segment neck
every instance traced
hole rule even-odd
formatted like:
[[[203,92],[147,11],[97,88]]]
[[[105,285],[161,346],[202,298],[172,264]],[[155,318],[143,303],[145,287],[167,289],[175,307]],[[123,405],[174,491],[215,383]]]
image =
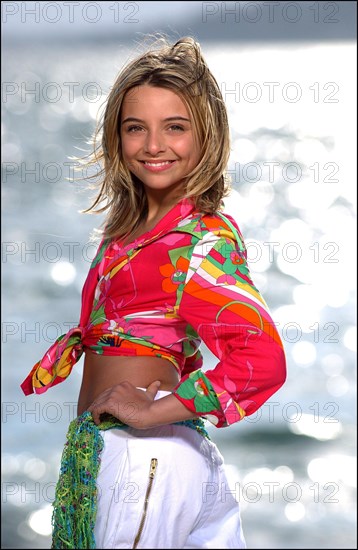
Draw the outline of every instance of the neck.
[[[148,211],[146,221],[148,223],[156,222],[160,219],[167,213],[179,202],[180,198],[179,196],[167,196],[155,197],[147,195],[148,205]]]

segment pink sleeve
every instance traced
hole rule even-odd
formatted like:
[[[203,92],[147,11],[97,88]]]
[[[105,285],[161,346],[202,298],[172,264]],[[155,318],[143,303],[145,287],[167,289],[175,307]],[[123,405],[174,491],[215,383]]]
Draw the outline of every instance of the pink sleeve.
[[[193,254],[194,261],[189,270],[178,312],[198,333],[202,340],[219,361],[213,369],[204,372],[200,368],[184,375],[174,390],[174,394],[187,408],[206,418],[219,428],[238,422],[246,415],[251,415],[282,386],[286,378],[286,361],[282,343],[266,304],[251,279],[246,260],[246,251],[240,232],[231,238],[210,234]]]

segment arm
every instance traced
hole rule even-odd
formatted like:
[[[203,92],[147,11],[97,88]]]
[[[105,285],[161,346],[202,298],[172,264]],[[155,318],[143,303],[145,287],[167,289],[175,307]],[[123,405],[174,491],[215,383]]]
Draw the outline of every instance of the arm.
[[[282,386],[286,377],[286,367],[284,350],[278,333],[265,302],[252,282],[246,262],[246,250],[237,228],[236,235],[226,236],[211,235],[196,253],[194,257],[202,256],[201,262],[190,268],[179,308],[179,314],[195,329],[211,351],[219,360],[214,369],[205,372],[199,369],[184,376],[174,390],[173,395],[192,412],[205,417],[218,427],[224,427],[240,420],[246,415],[252,414]]]

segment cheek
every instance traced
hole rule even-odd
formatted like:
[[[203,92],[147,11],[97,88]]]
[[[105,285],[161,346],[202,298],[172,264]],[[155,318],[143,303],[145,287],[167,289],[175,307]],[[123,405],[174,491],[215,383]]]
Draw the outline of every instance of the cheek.
[[[194,140],[195,139],[191,139],[189,143],[187,145],[187,155],[189,163],[192,167],[197,165],[199,161],[200,153],[198,148]]]
[[[132,172],[133,170],[134,165],[133,160],[134,154],[132,144],[128,143],[128,141],[124,140],[122,142],[122,157],[123,161],[127,168],[128,169]]]
[[[174,147],[177,151],[182,157],[186,157],[190,160],[193,156],[195,151],[195,147],[194,140],[190,137],[183,137],[183,139],[179,140],[177,139],[175,143]]]
[[[127,139],[126,138],[122,139],[122,153],[124,160],[131,159],[138,149],[138,145],[136,144],[135,140],[131,139]]]

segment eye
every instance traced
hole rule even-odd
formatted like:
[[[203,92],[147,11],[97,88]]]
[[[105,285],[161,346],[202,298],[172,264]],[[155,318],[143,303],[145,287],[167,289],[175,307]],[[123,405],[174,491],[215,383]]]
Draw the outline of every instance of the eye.
[[[175,124],[170,126],[170,130],[177,131],[184,131],[184,128],[182,126]]]
[[[138,131],[142,130],[142,127],[141,127],[137,125],[130,125],[132,126],[128,126],[126,131],[129,133],[137,132]]]

